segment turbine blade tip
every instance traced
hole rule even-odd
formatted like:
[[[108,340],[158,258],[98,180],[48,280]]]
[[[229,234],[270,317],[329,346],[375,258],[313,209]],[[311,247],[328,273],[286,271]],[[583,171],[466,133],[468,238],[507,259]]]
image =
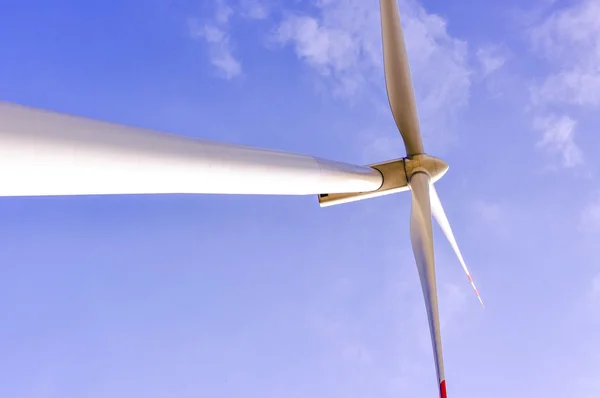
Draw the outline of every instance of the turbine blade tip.
[[[440,398],[447,398],[446,387],[446,381],[444,380],[442,380],[440,384]]]

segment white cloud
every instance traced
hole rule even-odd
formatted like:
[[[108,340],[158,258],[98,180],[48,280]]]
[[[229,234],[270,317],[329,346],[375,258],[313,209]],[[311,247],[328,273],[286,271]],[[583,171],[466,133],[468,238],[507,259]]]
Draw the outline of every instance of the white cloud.
[[[496,224],[502,220],[502,210],[501,206],[497,203],[488,202],[480,200],[473,203],[473,208],[478,218],[486,223],[491,224]]]
[[[573,106],[592,108],[600,106],[600,3],[596,0],[582,0],[571,6],[556,10],[530,29],[530,36],[534,50],[547,61],[550,71],[544,78],[533,85],[531,91],[531,102],[536,115],[535,128],[542,132],[542,137],[538,145],[553,154],[561,153],[563,166],[571,167],[583,164],[583,153],[574,140],[574,130],[577,122],[568,115],[557,117],[552,114],[556,107]]]
[[[542,132],[542,138],[538,141],[537,146],[546,150],[552,154],[560,154],[563,166],[569,168],[583,164],[584,160],[582,151],[575,142],[574,137],[576,122],[568,116],[564,116],[558,117],[553,115],[549,115],[544,117],[539,117],[534,120],[534,128]]]
[[[270,8],[266,0],[213,0],[215,10],[213,16],[209,22],[201,23],[196,19],[191,19],[189,26],[190,33],[193,38],[204,39],[208,45],[209,58],[212,65],[217,68],[221,77],[229,80],[242,74],[242,65],[240,61],[234,54],[234,45],[230,33],[230,26],[234,17],[239,17],[252,20],[264,20],[269,16]]]
[[[214,17],[214,21],[202,24],[197,19],[191,19],[189,25],[190,34],[194,38],[204,39],[208,45],[209,56],[211,64],[219,70],[220,76],[226,79],[231,79],[242,74],[242,67],[240,62],[233,54],[233,48],[228,31],[230,19],[234,12],[232,8],[222,0],[217,0]]]
[[[225,3],[225,0],[217,0],[217,5],[215,15],[215,19],[217,23],[222,25],[228,23],[230,18],[233,14],[233,10],[229,5]]]
[[[541,23],[533,28],[531,32],[532,41],[535,49],[547,59],[555,69],[542,83],[537,89],[535,100],[548,104],[566,104],[595,106],[600,105],[600,3],[596,0],[582,0],[574,6],[554,12]]]
[[[203,38],[207,43],[209,47],[209,54],[211,63],[221,72],[221,76],[227,79],[230,79],[240,75],[242,71],[241,63],[234,57],[230,43],[229,36],[225,29],[216,25],[206,24],[200,27],[194,22],[190,24],[190,31],[193,37],[198,38]]]
[[[486,77],[495,72],[504,66],[506,62],[506,58],[505,49],[499,46],[495,46],[487,45],[479,48],[476,53],[483,77]]]
[[[365,78],[363,71],[371,66],[371,62],[366,59],[361,38],[357,37],[357,33],[345,27],[343,21],[325,22],[332,18],[328,15],[331,6],[326,5],[321,9],[322,15],[316,17],[291,15],[285,18],[276,31],[274,39],[279,44],[292,46],[298,58],[315,68],[317,72],[334,80],[335,94],[347,96],[355,94],[360,87],[364,84]]]
[[[506,203],[487,199],[479,199],[467,202],[469,218],[469,225],[473,232],[479,236],[482,234],[497,237],[506,238],[510,237],[514,228],[515,210]]]
[[[341,29],[322,26],[316,18],[305,16],[291,16],[282,22],[277,32],[277,39],[283,43],[293,42],[296,53],[300,59],[304,60],[325,74],[340,73],[356,65],[359,48],[354,44],[350,32]]]
[[[274,34],[274,41],[280,45],[292,47],[298,57],[325,77],[335,95],[347,98],[377,98],[377,108],[387,108],[383,74],[379,5],[377,1],[351,0],[319,0],[317,4],[318,13],[314,15],[287,15]],[[457,112],[468,104],[470,84],[470,72],[467,62],[468,49],[465,42],[448,35],[445,21],[437,15],[427,13],[421,6],[410,0],[400,1],[400,7],[419,111],[425,137],[431,131],[447,131]]]
[[[466,283],[460,285],[452,283],[444,283],[438,288],[440,312],[440,325],[443,330],[448,330],[448,324],[460,320],[460,315],[464,313],[467,307],[468,302],[467,300],[475,297],[475,294],[473,297],[469,296],[468,284]]]
[[[269,15],[270,11],[270,7],[266,2],[259,0],[241,0],[239,7],[241,12],[243,16],[252,19],[261,20],[266,19]]]
[[[348,276],[329,286],[321,293],[315,291],[316,300],[309,315],[312,328],[318,339],[322,339],[324,348],[315,367],[324,378],[320,390],[327,389],[330,380],[345,380],[336,386],[336,390],[342,390],[348,397],[363,396],[367,391],[382,396],[402,394],[407,387],[411,366],[402,359],[407,357],[413,345],[401,337],[412,331],[405,317],[396,315],[404,312],[409,305],[405,300],[393,300],[389,296],[404,298],[402,291],[402,279],[398,277],[400,271],[396,260],[390,268],[395,278],[386,279],[385,284],[376,290],[366,289],[363,281],[358,279],[359,275],[349,270]],[[418,288],[418,278],[413,285]],[[364,321],[370,318],[373,322]],[[380,337],[373,339],[374,334]],[[395,315],[390,317],[390,311]],[[429,344],[428,354],[431,349]]]
[[[274,3],[267,0],[214,0],[217,7],[212,20],[203,24],[190,24],[192,35],[207,41],[211,63],[220,71],[222,78],[231,79],[243,74],[243,66],[235,54],[234,42],[228,33],[236,18],[262,20],[271,15],[284,15],[277,23],[267,43],[276,47],[293,49],[299,60],[320,76],[317,86],[326,87],[326,92],[352,102],[363,101],[371,105],[373,114],[384,115],[368,133],[370,142],[379,142],[380,145],[369,147],[363,155],[370,161],[378,160],[388,153],[381,153],[376,149],[396,148],[403,151],[399,137],[390,115],[384,83],[379,5],[377,0],[312,0],[315,12],[300,15],[285,8],[274,10]],[[466,42],[453,37],[447,32],[445,19],[427,12],[414,0],[400,0],[400,9],[413,77],[422,132],[428,151],[441,153],[454,138],[453,126],[457,115],[468,104],[471,81],[471,71],[468,65],[468,47]],[[290,2],[277,7],[295,7]]]
[[[563,103],[575,105],[592,106],[596,106],[600,104],[600,74],[585,70],[579,66],[569,70],[562,70],[547,77],[543,83],[535,89],[533,98],[535,102],[546,104],[558,104]]]
[[[293,14],[286,8],[279,10],[284,17],[277,24],[270,41],[281,47],[292,47],[298,58],[324,77],[321,81],[336,96],[351,100],[368,100],[373,106],[374,112],[389,113],[384,83],[382,58],[379,3],[375,0],[313,0],[317,12],[307,15]],[[435,132],[435,138],[428,147],[428,151],[435,151],[446,145],[445,135],[451,136],[453,123],[458,112],[468,104],[471,72],[468,66],[468,48],[466,43],[449,35],[445,21],[437,15],[427,13],[418,3],[412,0],[400,0],[400,8],[410,60],[422,129],[425,141],[431,132]],[[211,63],[220,70],[222,77],[230,79],[242,74],[242,64],[235,56],[233,42],[229,34],[230,27],[236,17],[262,20],[273,14],[273,3],[266,0],[215,0],[216,10],[211,22],[201,24],[195,22],[190,24],[192,35],[208,42]],[[397,139],[395,134],[388,139]],[[284,7],[293,7],[292,3]]]
[[[583,209],[581,213],[580,222],[581,229],[588,232],[600,232],[600,193],[597,193],[589,202]]]

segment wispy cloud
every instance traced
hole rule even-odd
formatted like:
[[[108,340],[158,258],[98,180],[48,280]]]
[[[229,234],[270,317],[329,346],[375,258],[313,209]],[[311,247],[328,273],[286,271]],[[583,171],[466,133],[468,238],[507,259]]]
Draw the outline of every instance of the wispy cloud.
[[[409,363],[402,360],[411,346],[399,337],[406,328],[406,319],[395,316],[404,311],[406,306],[390,299],[389,295],[399,295],[398,287],[382,286],[376,290],[365,289],[364,284],[357,281],[357,274],[340,279],[337,283],[330,285],[315,302],[310,315],[312,327],[316,338],[323,341],[324,347],[318,366],[320,374],[325,375],[324,385],[336,379],[345,380],[340,387],[349,397],[360,396],[375,392],[380,396],[397,395],[403,393],[409,383],[411,368]],[[393,275],[400,272],[395,262]],[[382,336],[376,341],[371,340],[373,335]],[[392,308],[394,316],[390,317],[390,308]],[[353,310],[348,313],[349,305]],[[368,318],[373,322],[364,322]],[[419,283],[415,279],[415,287]],[[322,385],[321,389],[328,388]]]
[[[233,9],[223,0],[217,0],[216,5],[215,17],[215,21],[219,24],[223,25],[228,23],[230,18],[233,14]]]
[[[376,1],[348,0],[314,0],[311,14],[294,12],[295,3],[275,3],[264,0],[215,0],[216,9],[212,20],[201,24],[195,19],[191,25],[192,36],[204,39],[208,44],[211,63],[218,69],[222,78],[231,79],[243,74],[243,66],[235,54],[235,43],[230,34],[232,22],[237,18],[267,20],[275,26],[266,44],[273,49],[291,48],[299,59],[319,76],[318,86],[326,86],[327,92],[349,101],[367,101],[375,114],[389,114],[384,85],[379,7]],[[427,12],[419,3],[412,0],[400,0],[400,7],[416,94],[422,133],[430,151],[441,152],[454,137],[452,128],[458,114],[468,105],[471,83],[471,72],[467,43],[448,34],[445,19]],[[370,156],[378,159],[386,154],[377,152],[377,148],[396,148],[397,134],[381,134],[390,124],[372,127],[377,133],[368,141],[381,143],[369,149]]]
[[[556,154],[560,156],[562,160],[561,165],[567,168],[575,167],[584,163],[583,153],[575,141],[575,132],[576,122],[571,117],[564,115],[559,117],[551,114],[543,117],[537,117],[534,121],[534,128],[540,131],[542,135],[537,144],[538,147],[548,151],[551,154]]]
[[[454,283],[446,282],[447,283],[442,283],[438,289],[440,298],[439,300],[441,309],[440,314],[440,325],[444,330],[448,330],[448,324],[460,319],[457,319],[467,310],[468,299],[472,298],[476,301],[475,297],[469,296],[470,292],[465,288],[469,285],[465,284],[467,283],[459,285]]]
[[[228,33],[221,27],[213,25],[206,25],[198,29],[194,29],[193,33],[195,36],[204,38],[209,46],[210,62],[221,72],[221,76],[227,79],[231,79],[242,74],[242,67],[240,61],[233,55]]]
[[[194,38],[204,39],[208,45],[209,55],[211,64],[219,70],[220,76],[226,79],[231,79],[242,74],[242,67],[240,62],[233,54],[233,48],[228,30],[229,20],[235,11],[223,0],[221,0],[216,3],[214,18],[211,22],[201,23],[196,19],[191,19],[189,23],[190,34]]]
[[[464,220],[465,228],[472,240],[484,242],[496,241],[509,242],[514,238],[514,232],[515,228],[519,228],[519,222],[522,212],[515,203],[498,196],[494,197],[488,196],[484,197],[478,196],[464,202],[465,218]],[[467,266],[474,267],[471,271],[479,290],[484,287],[479,285],[479,275],[481,270],[476,263],[471,264],[468,258],[466,258]],[[481,291],[484,303],[486,299],[486,293]],[[468,247],[461,246],[461,240],[459,240],[459,246],[466,251]],[[466,240],[462,245],[467,244]]]
[[[498,203],[479,200],[474,202],[472,207],[474,210],[476,217],[480,220],[488,224],[496,224],[503,219],[503,214],[502,207]]]
[[[204,21],[195,18],[191,18],[189,22],[189,28],[190,34],[193,38],[202,39],[207,43],[210,62],[219,72],[219,76],[228,80],[240,76],[243,72],[241,61],[235,56],[235,42],[232,38],[231,31],[232,20],[237,17],[249,20],[263,20],[269,17],[271,9],[270,4],[267,0],[213,0],[214,12],[211,19]]]
[[[317,18],[306,16],[294,16],[286,17],[276,32],[276,41],[283,45],[288,44],[292,45],[297,56],[314,68],[323,75],[335,78],[339,84],[338,90],[342,91],[346,94],[353,94],[362,82],[363,78],[358,65],[361,61],[360,56],[360,45],[355,42],[351,32],[337,27],[325,26]]]
[[[257,20],[261,20],[265,19],[269,16],[271,9],[270,4],[263,0],[241,0],[239,5],[239,9],[243,17]]]
[[[379,6],[375,3],[358,0],[325,0],[316,3],[318,12],[314,15],[304,15],[288,14],[280,24],[272,40],[281,46],[290,46],[299,58],[325,78],[336,96],[346,98],[373,98],[377,108],[383,110],[387,108],[383,75]],[[448,131],[457,113],[467,105],[471,83],[467,43],[453,37],[447,32],[445,19],[427,12],[417,3],[408,0],[400,2],[401,16],[403,23],[419,111],[425,137],[432,131]]]
[[[485,231],[492,235],[505,237],[510,233],[511,227],[511,215],[505,203],[501,203],[497,201],[485,199],[477,199],[469,203],[470,223],[476,231]]]
[[[593,233],[600,232],[600,193],[597,192],[592,198],[584,207],[581,212],[580,221],[580,226],[583,231]]]
[[[537,115],[534,122],[535,128],[543,134],[538,145],[553,154],[561,153],[563,167],[572,167],[584,164],[583,152],[576,143],[574,136],[576,121],[561,108],[561,116],[554,115],[557,106],[593,108],[600,106],[600,54],[600,3],[594,0],[582,0],[571,6],[556,10],[529,29],[529,33],[534,51],[546,60],[550,71],[542,80],[535,83],[531,89],[531,104]]]
[[[545,104],[565,104],[595,106],[600,105],[600,50],[600,2],[593,0],[582,0],[573,6],[554,12],[531,30],[531,36],[534,49],[549,61],[553,70],[534,91],[534,99]]]
[[[506,61],[506,49],[499,45],[487,45],[479,48],[476,54],[479,65],[481,69],[481,73],[483,77],[487,77],[500,69],[505,65]]]

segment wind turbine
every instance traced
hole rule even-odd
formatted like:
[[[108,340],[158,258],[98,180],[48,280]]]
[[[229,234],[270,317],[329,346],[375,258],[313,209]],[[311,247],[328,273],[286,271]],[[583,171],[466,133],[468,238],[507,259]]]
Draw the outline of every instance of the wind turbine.
[[[448,165],[443,161],[424,153],[412,82],[396,0],[381,0],[380,4],[386,89],[392,114],[406,147],[406,157],[368,166],[357,166],[298,154],[205,141],[98,121],[0,102],[0,196],[90,195],[113,194],[157,194],[162,193],[316,195],[322,207],[355,201],[410,190],[412,195],[410,235],[425,301],[441,398],[446,398],[446,393],[437,299],[432,230],[432,215],[438,222],[451,245],[480,301],[479,295],[457,245],[433,183],[446,173]]]

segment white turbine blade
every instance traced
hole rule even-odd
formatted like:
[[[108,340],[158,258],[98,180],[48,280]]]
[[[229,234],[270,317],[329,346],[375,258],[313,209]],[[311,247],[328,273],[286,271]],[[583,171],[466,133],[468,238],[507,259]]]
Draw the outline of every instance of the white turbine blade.
[[[384,69],[386,86],[390,107],[397,126],[402,136],[408,156],[418,155],[424,153],[413,87],[398,8],[397,0],[380,0],[380,7],[383,44]]]
[[[452,247],[462,266],[474,291],[483,308],[484,305],[480,295],[476,287],[459,249],[448,220],[434,185],[431,183],[430,192],[431,206],[433,217],[435,218]]]
[[[12,104],[0,102],[0,196],[180,193],[309,195],[327,193],[366,192],[377,190],[382,184],[382,175],[372,168],[345,164],[297,154],[205,141],[49,112]]]
[[[430,177],[424,173],[417,172],[411,176],[410,185],[412,196],[412,205],[410,223],[411,242],[419,274],[426,307],[439,387],[441,398],[446,398],[446,385],[444,373],[437,294],[435,272],[431,211],[429,195]]]

